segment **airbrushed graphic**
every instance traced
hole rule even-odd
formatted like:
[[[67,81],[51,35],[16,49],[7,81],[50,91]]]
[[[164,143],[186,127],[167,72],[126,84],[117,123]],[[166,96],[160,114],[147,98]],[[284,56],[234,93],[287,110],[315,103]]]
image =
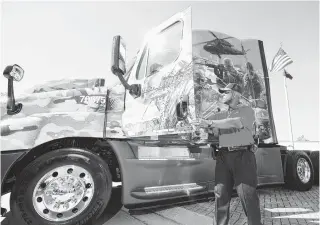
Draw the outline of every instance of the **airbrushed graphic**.
[[[39,85],[29,90],[29,93],[20,96],[16,96],[16,103],[23,103],[22,111],[15,115],[6,115],[6,98],[1,101],[1,121],[0,125],[1,129],[1,145],[2,151],[18,149],[29,149],[46,142],[52,140],[65,137],[103,137],[107,88],[104,84],[104,79],[81,80],[77,79],[73,80],[67,80],[53,81]],[[110,104],[109,111],[111,115],[116,104]],[[109,102],[115,102],[115,100],[109,100]],[[110,130],[118,130],[113,127]]]
[[[268,74],[264,74],[262,60],[258,40],[251,39],[245,40],[241,40],[222,33],[205,30],[193,30],[193,49],[194,71],[197,82],[195,82],[195,89],[196,109],[198,117],[206,119],[216,114],[226,112],[227,108],[224,104],[220,103],[218,89],[225,86],[230,83],[237,83],[241,88],[241,104],[252,107],[255,112],[256,120],[256,132],[259,137],[261,143],[271,143],[275,141],[272,133],[271,124],[271,118],[269,114],[265,80]]]
[[[82,79],[53,81],[33,87],[27,94],[16,96],[16,103],[23,103],[22,111],[15,115],[6,115],[6,101],[1,101],[1,142],[2,150],[29,149],[51,140],[66,137],[103,137],[122,138],[176,135],[178,140],[200,142],[218,142],[218,135],[216,131],[211,135],[199,127],[197,122],[201,118],[207,119],[214,115],[221,115],[226,112],[227,106],[221,103],[218,89],[230,83],[237,83],[242,88],[241,92],[242,96],[241,103],[252,107],[256,113],[256,128],[261,142],[270,143],[275,142],[271,126],[272,118],[269,114],[270,96],[267,96],[265,80],[267,75],[263,73],[262,60],[258,40],[240,40],[222,33],[205,30],[192,30],[191,23],[191,10],[176,15],[154,30],[141,48],[124,78],[131,84],[141,84],[141,96],[134,98],[124,86],[119,82],[112,87],[107,88],[104,79]],[[178,118],[178,112],[183,109],[184,116]],[[186,108],[178,107],[180,103],[185,103]],[[145,55],[154,57],[146,60]],[[165,39],[160,39],[163,31]],[[160,43],[167,48],[159,48]],[[165,31],[172,28],[172,33]],[[142,70],[143,76],[138,78]],[[176,24],[178,28],[174,30]]]
[[[190,121],[195,118],[194,109],[194,104],[192,103],[193,95],[193,71],[192,63],[181,63],[181,65],[178,64],[175,69],[167,73],[163,73],[159,80],[156,76],[146,79],[144,89],[143,98],[145,99],[144,104],[147,104],[146,110],[143,116],[146,120],[141,123],[135,124],[127,124],[124,128],[128,133],[128,135],[135,134],[132,136],[138,136],[159,135],[171,133],[182,132],[186,130],[193,130],[189,123],[178,123],[176,112],[176,105],[181,101],[183,96],[188,96],[190,100],[189,109],[190,112],[189,117]],[[146,115],[148,113],[151,115]]]
[[[142,87],[142,95],[135,100],[127,90],[125,104],[125,111],[122,118],[123,128],[126,135],[130,137],[144,137],[179,134],[181,138],[184,138],[182,133],[192,133],[193,129],[191,122],[196,119],[195,114],[193,72],[192,49],[191,16],[191,10],[186,10],[185,12],[177,14],[154,29],[140,50],[135,65],[132,70],[128,82],[131,84],[140,84]],[[178,121],[176,109],[178,104],[188,98],[188,117],[182,121]]]
[[[189,30],[185,28],[184,33],[188,37],[188,32],[192,33],[192,39],[187,39],[181,42],[182,50],[178,59],[172,64],[166,66],[156,65],[160,70],[153,74],[145,77],[142,82],[142,96],[137,99],[126,100],[126,111],[123,115],[123,128],[126,135],[131,137],[142,136],[150,136],[180,134],[181,138],[198,138],[200,142],[218,142],[218,132],[209,135],[197,126],[198,118],[209,119],[215,115],[224,115],[228,107],[220,101],[220,96],[218,89],[230,83],[237,83],[241,88],[241,104],[252,107],[256,117],[255,130],[259,137],[260,142],[271,143],[275,141],[272,132],[266,92],[266,85],[264,81],[266,76],[263,71],[261,53],[258,40],[241,40],[222,33],[205,30]],[[188,115],[186,119],[178,122],[177,115],[177,104],[182,101],[188,101]],[[131,82],[135,83],[140,82],[132,77]],[[131,76],[136,77],[136,73],[134,69]],[[189,136],[182,135],[188,132]],[[143,55],[140,59],[142,62]]]

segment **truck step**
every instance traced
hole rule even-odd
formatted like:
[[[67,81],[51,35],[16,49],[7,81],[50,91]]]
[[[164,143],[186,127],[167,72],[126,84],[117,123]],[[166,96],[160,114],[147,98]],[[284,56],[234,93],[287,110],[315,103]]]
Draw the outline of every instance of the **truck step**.
[[[170,185],[162,186],[157,186],[151,187],[139,188],[131,192],[131,196],[132,196],[138,199],[159,199],[157,200],[164,199],[170,197],[186,197],[196,193],[198,194],[205,193],[208,186],[204,185],[200,185],[195,183],[189,183],[187,184]]]
[[[195,183],[191,183],[189,184],[185,184],[173,185],[163,186],[153,187],[149,187],[145,188],[145,191],[147,194],[158,193],[172,192],[181,191],[200,190],[204,188],[203,187]]]

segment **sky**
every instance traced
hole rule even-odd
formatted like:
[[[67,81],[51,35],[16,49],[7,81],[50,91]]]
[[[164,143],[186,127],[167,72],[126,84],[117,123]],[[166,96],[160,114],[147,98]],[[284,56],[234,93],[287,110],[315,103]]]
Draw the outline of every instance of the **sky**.
[[[25,71],[25,76],[22,81],[14,83],[17,94],[36,83],[54,79],[73,78],[90,78],[99,77],[106,78],[108,85],[112,85],[117,79],[111,72],[110,67],[112,42],[113,36],[120,35],[124,38],[127,48],[128,62],[140,48],[145,34],[152,28],[169,18],[176,13],[184,10],[190,6],[192,7],[192,26],[196,29],[209,29],[243,39],[258,39],[264,42],[265,53],[268,67],[282,42],[282,47],[294,61],[286,70],[295,78],[287,81],[287,86],[294,140],[303,135],[311,141],[319,141],[319,1],[308,2],[286,1],[282,2],[260,1],[233,2],[229,1],[221,2],[214,1],[206,2],[160,2],[155,1],[143,2],[86,2],[2,2],[1,47],[1,68],[11,64],[19,64]],[[278,139],[280,141],[290,140],[288,112],[282,72],[269,73],[270,79],[272,105]],[[4,78],[0,78],[0,91],[5,92],[7,88],[7,82]]]

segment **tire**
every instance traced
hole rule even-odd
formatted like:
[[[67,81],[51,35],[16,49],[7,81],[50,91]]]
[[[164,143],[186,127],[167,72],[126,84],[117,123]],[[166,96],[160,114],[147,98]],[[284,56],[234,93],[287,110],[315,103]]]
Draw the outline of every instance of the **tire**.
[[[312,163],[309,157],[305,152],[301,151],[288,151],[287,156],[286,172],[285,181],[285,186],[290,189],[300,191],[307,191],[311,189],[313,184],[314,176],[314,172],[313,168]],[[301,172],[298,172],[298,164],[304,166],[299,168]],[[305,168],[303,169],[301,171],[301,168]]]
[[[310,157],[314,170],[314,184],[320,185],[319,184],[319,151],[312,151],[310,155]]]
[[[21,173],[17,177],[16,182],[11,193],[10,205],[13,216],[17,221],[12,224],[27,225],[83,225],[94,224],[106,207],[110,198],[112,189],[112,181],[108,166],[100,157],[90,152],[79,149],[71,148],[66,149],[62,149],[47,153],[41,156],[22,169]],[[63,182],[61,177],[66,178],[69,176],[70,180],[65,180],[72,183]]]

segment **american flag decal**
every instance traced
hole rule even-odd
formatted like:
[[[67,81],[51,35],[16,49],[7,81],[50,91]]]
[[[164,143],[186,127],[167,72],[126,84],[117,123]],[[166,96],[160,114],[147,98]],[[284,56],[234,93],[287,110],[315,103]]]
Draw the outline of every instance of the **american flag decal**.
[[[271,67],[270,72],[276,72],[281,70],[293,62],[293,61],[284,50],[280,47],[280,48],[275,56],[274,56]]]

